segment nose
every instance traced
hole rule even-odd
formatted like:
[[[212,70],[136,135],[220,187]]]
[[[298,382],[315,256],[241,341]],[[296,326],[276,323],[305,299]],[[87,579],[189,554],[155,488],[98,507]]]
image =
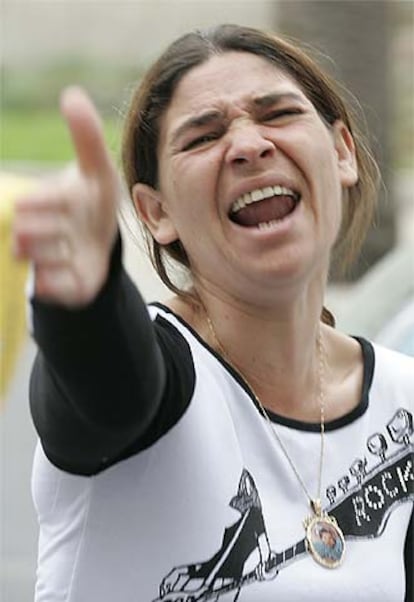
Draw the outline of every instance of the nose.
[[[253,123],[243,123],[236,126],[227,132],[229,141],[226,155],[226,159],[229,164],[240,166],[253,166],[262,159],[272,156],[275,150],[275,146],[272,141],[264,137],[260,130],[260,126]]]

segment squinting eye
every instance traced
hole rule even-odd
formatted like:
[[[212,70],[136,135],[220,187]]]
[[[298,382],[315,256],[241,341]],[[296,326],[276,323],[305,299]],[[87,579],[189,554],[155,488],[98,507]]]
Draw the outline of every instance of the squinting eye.
[[[296,108],[287,108],[285,109],[281,109],[273,111],[264,115],[263,117],[263,121],[270,121],[279,119],[288,116],[297,115],[302,114],[303,110]]]
[[[182,150],[185,151],[190,150],[198,146],[200,146],[216,139],[219,137],[219,133],[212,133],[208,134],[205,134],[196,138],[185,144]]]

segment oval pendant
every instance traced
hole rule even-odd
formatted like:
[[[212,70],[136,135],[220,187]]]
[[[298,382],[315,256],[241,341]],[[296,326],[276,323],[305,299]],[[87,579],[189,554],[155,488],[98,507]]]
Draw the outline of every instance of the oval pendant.
[[[335,519],[326,514],[323,514],[312,517],[306,527],[306,536],[307,548],[316,562],[325,567],[330,569],[338,567],[343,561],[345,549],[345,542],[343,534]]]

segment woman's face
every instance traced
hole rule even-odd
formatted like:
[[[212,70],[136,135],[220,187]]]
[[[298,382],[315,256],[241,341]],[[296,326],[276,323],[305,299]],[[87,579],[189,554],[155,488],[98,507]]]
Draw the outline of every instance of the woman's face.
[[[195,282],[212,290],[221,290],[233,297],[261,299],[272,298],[275,292],[303,283],[313,275],[326,273],[331,248],[336,238],[341,220],[342,189],[355,183],[357,176],[352,138],[341,122],[328,128],[295,81],[260,56],[242,52],[229,52],[214,57],[187,73],[180,82],[169,106],[161,121],[158,153],[160,181],[158,190],[148,196],[143,185],[137,185],[134,195],[138,206],[146,205],[143,199],[158,206],[141,211],[158,242],[165,244],[180,239],[189,257]]]
[[[329,547],[332,548],[334,547],[336,542],[332,534],[333,533],[327,532],[329,531],[326,531],[322,532],[321,538],[324,544]]]

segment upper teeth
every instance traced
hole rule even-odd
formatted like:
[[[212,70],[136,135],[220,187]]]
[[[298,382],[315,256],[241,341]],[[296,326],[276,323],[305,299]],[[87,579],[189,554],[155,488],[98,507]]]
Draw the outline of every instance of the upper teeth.
[[[231,208],[231,213],[235,213],[248,205],[262,200],[273,196],[288,195],[297,198],[297,195],[294,191],[283,186],[275,185],[277,186],[270,186],[248,192],[240,196],[233,204]]]

